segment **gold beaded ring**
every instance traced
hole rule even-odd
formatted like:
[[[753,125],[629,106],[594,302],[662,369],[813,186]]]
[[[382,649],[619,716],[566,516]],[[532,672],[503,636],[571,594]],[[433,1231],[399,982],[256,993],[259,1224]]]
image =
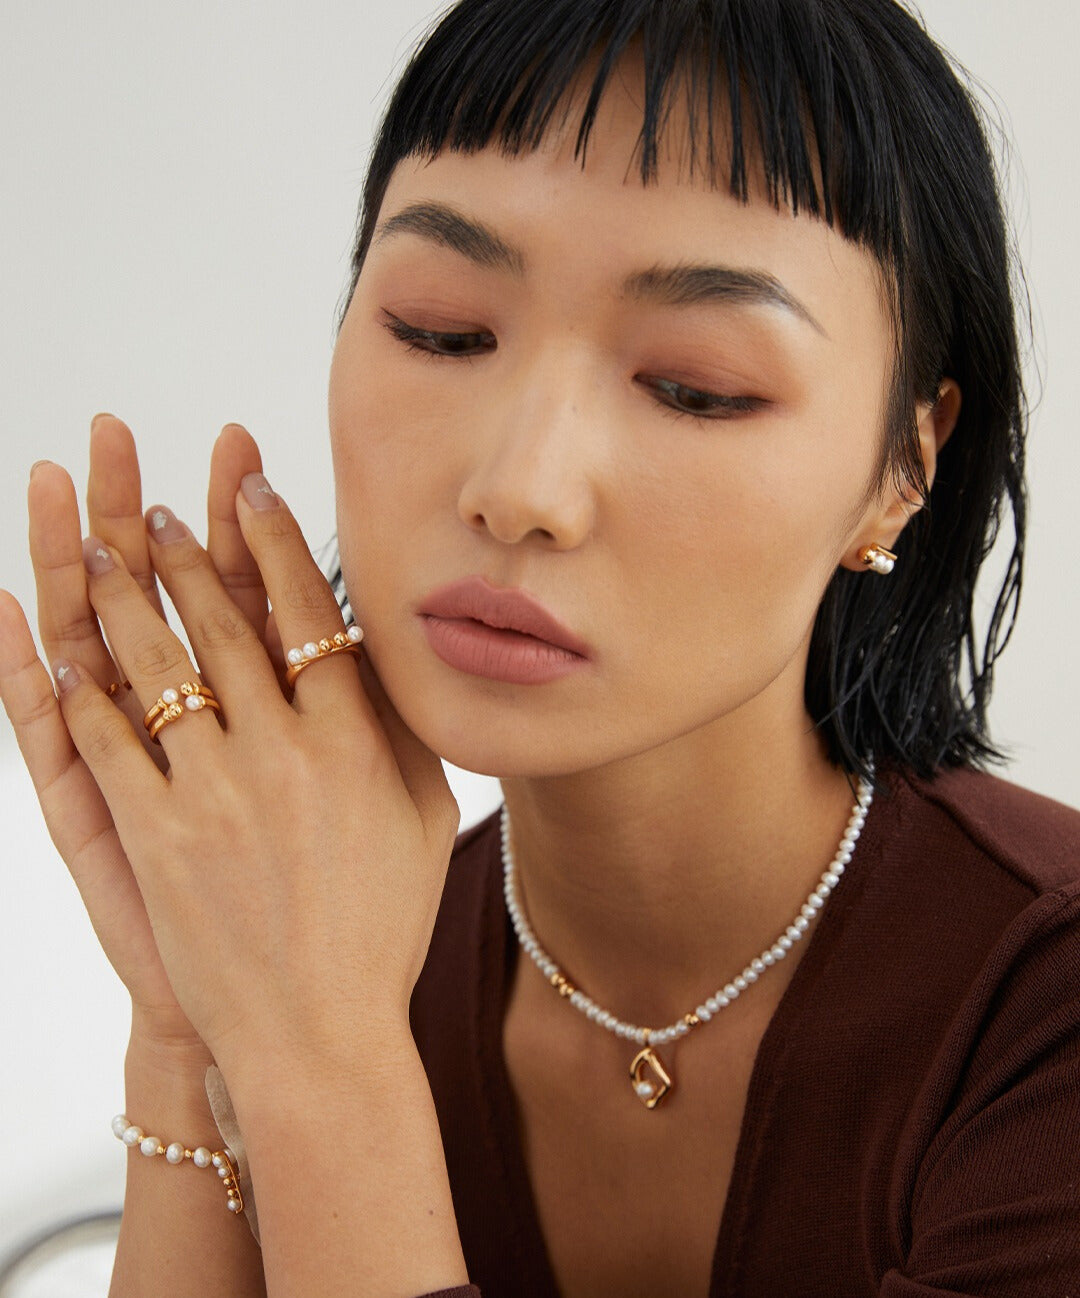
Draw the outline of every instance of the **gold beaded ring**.
[[[143,723],[152,741],[159,742],[158,735],[165,726],[181,718],[187,712],[196,712],[208,707],[220,714],[221,708],[210,688],[195,681],[185,681],[177,689],[171,688],[164,690],[158,700],[145,715]]]
[[[312,663],[344,651],[358,656],[363,638],[363,630],[354,624],[330,637],[325,637],[317,641],[311,641],[302,646],[290,649],[286,656],[287,662],[286,681],[292,687],[299,673]]]

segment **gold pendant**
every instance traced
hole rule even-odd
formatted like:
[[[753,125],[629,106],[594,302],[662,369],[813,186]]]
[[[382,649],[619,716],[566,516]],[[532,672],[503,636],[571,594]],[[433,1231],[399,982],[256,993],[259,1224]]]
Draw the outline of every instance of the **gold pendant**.
[[[647,1109],[652,1110],[660,1103],[673,1087],[674,1083],[660,1059],[648,1044],[649,1034],[646,1030],[644,1047],[634,1058],[630,1068],[630,1077],[634,1092]],[[650,1069],[653,1077],[646,1076],[646,1068]]]

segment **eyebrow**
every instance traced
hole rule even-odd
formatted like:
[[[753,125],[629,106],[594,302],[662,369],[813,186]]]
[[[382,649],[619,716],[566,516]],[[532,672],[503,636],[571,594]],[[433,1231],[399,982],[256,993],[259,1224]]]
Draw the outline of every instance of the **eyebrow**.
[[[702,264],[682,264],[668,267],[658,266],[628,275],[622,286],[622,294],[639,301],[675,306],[685,306],[711,302],[779,307],[813,327],[819,333],[828,339],[828,333],[808,309],[780,280],[767,271]],[[377,226],[373,242],[377,243],[398,233],[411,233],[448,248],[483,268],[499,270],[519,279],[525,276],[526,258],[520,250],[507,243],[489,227],[441,202],[417,202],[407,206]]]

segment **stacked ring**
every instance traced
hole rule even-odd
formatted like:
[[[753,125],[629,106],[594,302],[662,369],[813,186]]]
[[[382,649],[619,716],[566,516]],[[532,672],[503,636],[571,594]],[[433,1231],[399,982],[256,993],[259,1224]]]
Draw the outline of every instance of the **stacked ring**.
[[[187,712],[195,712],[207,707],[220,713],[220,706],[211,690],[199,682],[186,681],[177,688],[166,689],[144,717],[144,725],[152,741],[159,742],[158,735],[165,726],[179,719]]]
[[[360,653],[360,644],[363,639],[363,631],[359,626],[351,625],[343,631],[340,631],[331,637],[324,637],[317,642],[311,641],[302,646],[290,649],[286,656],[288,665],[286,673],[287,683],[292,686],[300,672],[312,663],[337,653],[344,652],[355,654]]]

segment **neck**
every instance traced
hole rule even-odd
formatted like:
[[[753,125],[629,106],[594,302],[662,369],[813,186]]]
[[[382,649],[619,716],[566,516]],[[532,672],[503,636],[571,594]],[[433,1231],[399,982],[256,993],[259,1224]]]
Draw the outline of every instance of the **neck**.
[[[827,762],[822,745],[800,705],[797,724],[763,727],[760,715],[726,718],[646,753],[592,771],[557,777],[504,779],[501,784],[509,813],[518,898],[540,945],[573,983],[610,1012],[637,1023],[674,1021],[729,980],[787,927],[835,854],[854,799],[847,776]]]

